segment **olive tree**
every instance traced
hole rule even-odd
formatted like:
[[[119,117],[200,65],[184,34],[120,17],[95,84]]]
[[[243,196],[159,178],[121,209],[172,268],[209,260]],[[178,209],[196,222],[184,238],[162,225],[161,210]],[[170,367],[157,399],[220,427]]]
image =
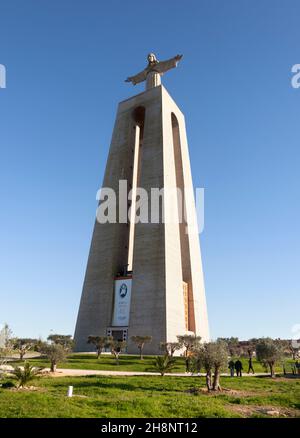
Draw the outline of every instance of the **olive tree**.
[[[288,348],[291,355],[292,355],[292,359],[295,360],[298,358],[299,358],[300,352],[300,339],[296,340],[293,340],[289,341],[289,344]]]
[[[180,350],[182,348],[180,343],[178,342],[161,342],[160,346],[163,351],[165,351],[165,354],[169,356],[169,357],[173,357],[175,352],[178,350]]]
[[[256,346],[259,341],[259,339],[257,338],[252,338],[250,339],[249,339],[246,350],[247,354],[249,359],[252,359],[253,355],[253,354],[256,350]]]
[[[206,384],[208,391],[216,391],[221,390],[220,381],[220,377],[221,371],[227,367],[228,355],[228,350],[227,343],[223,341],[217,340],[219,341],[206,343],[200,346],[200,348],[194,353],[194,357],[192,362],[193,370],[199,372],[202,367],[205,369],[206,375]]]
[[[72,350],[74,346],[74,340],[73,340],[71,335],[52,334],[48,336],[47,340],[54,344],[61,345],[65,350],[69,352],[72,351]]]
[[[139,350],[140,354],[140,359],[143,360],[143,350],[146,343],[148,343],[152,342],[152,336],[132,336],[131,339],[137,346]]]
[[[190,372],[190,356],[192,355],[193,351],[195,351],[199,348],[200,344],[201,338],[200,336],[192,335],[179,335],[178,337],[177,335],[178,342],[180,346],[179,348],[183,348],[185,349],[184,356],[185,354],[186,372]]]
[[[291,340],[280,340],[281,345],[284,353],[287,355],[291,356],[293,360],[294,360],[298,359],[299,355],[300,347],[300,340],[293,339]],[[279,342],[279,340],[276,340],[276,342]]]
[[[51,344],[44,344],[44,345],[41,350],[42,353],[45,354],[50,361],[50,371],[55,373],[58,363],[64,361],[66,358],[68,352],[61,344],[53,343]]]
[[[122,351],[123,350],[124,350],[126,346],[126,342],[125,341],[121,341],[115,340],[112,338],[110,340],[109,338],[109,343],[111,351],[116,360],[116,365],[119,365],[119,357]]]
[[[13,344],[14,350],[16,350],[18,352],[20,360],[23,360],[24,357],[27,352],[33,349],[37,341],[36,339],[28,338],[16,338],[15,340],[14,338]]]
[[[88,338],[87,342],[94,345],[96,349],[97,354],[97,358],[98,360],[105,346],[109,344],[109,341],[107,337],[103,336],[98,336],[90,335]]]
[[[225,342],[227,345],[230,355],[231,356],[236,356],[240,355],[241,351],[241,347],[240,345],[239,338],[237,337],[232,337],[228,338],[218,338],[217,341]]]
[[[256,348],[256,356],[259,362],[261,362],[267,369],[269,366],[271,378],[275,376],[275,366],[277,362],[281,360],[283,355],[283,351],[281,345],[277,342],[269,338],[263,338],[257,343]]]

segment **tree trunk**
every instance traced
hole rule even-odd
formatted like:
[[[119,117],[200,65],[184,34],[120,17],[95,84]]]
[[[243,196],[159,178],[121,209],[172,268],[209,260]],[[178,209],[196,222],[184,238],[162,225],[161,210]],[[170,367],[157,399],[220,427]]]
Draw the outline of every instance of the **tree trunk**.
[[[50,371],[52,372],[56,372],[57,364],[55,362],[51,362],[51,366]]]
[[[140,352],[140,360],[143,360],[142,349],[141,345],[139,348]]]
[[[207,390],[210,391],[211,389],[211,371],[208,371],[206,374],[206,382]]]
[[[274,377],[274,367],[273,363],[269,363],[270,369],[271,377]]]
[[[25,353],[23,352],[24,351],[20,352],[20,360],[24,360],[23,359]]]
[[[190,372],[189,371],[190,366],[189,368],[190,363],[189,365],[190,360],[189,362],[189,358],[187,355],[185,359],[186,372]]]
[[[220,390],[221,392],[221,387],[219,382],[220,380],[220,372],[219,368],[215,368],[214,374],[213,385],[213,389],[214,391],[218,391]]]
[[[98,360],[101,354],[101,349],[98,349],[97,352],[97,358]]]

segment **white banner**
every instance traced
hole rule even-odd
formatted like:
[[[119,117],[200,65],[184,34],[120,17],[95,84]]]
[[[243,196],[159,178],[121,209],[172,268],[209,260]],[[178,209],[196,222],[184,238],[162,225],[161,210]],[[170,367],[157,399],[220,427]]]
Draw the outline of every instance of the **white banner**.
[[[130,303],[131,297],[131,289],[132,279],[127,278],[125,279],[121,279],[115,280],[114,308],[112,326],[119,327],[128,326],[129,322]]]

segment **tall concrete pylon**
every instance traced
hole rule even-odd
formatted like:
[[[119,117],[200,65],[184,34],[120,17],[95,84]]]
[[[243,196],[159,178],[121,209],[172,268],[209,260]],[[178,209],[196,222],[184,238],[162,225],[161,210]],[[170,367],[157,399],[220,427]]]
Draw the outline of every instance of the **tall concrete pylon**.
[[[127,340],[127,353],[137,353],[137,346],[130,340],[133,335],[152,336],[152,342],[145,346],[145,354],[160,354],[160,342],[175,342],[178,335],[192,332],[205,342],[210,338],[199,239],[195,232],[197,222],[194,196],[184,196],[185,218],[180,224],[179,202],[177,198],[170,203],[163,197],[162,202],[166,217],[169,209],[178,220],[163,221],[161,212],[158,221],[151,221],[151,205],[149,200],[149,222],[125,223],[117,218],[117,223],[99,223],[96,219],[94,228],[75,332],[76,351],[92,351],[94,347],[87,343],[88,335],[111,336],[119,340]],[[127,183],[127,192],[141,186],[151,198],[152,189],[171,189],[192,190],[192,180],[184,116],[163,85],[156,79],[153,86],[149,86],[147,90],[120,103],[118,109],[102,187],[111,188],[116,193],[117,211],[124,209],[124,199],[120,199],[120,180]],[[136,202],[134,195],[130,206]]]

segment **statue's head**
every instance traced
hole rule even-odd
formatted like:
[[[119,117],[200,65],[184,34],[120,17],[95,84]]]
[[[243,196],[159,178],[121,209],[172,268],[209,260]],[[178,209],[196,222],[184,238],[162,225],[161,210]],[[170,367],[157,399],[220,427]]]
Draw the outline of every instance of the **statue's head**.
[[[149,53],[147,57],[149,63],[151,64],[157,62],[157,59],[154,53]]]

